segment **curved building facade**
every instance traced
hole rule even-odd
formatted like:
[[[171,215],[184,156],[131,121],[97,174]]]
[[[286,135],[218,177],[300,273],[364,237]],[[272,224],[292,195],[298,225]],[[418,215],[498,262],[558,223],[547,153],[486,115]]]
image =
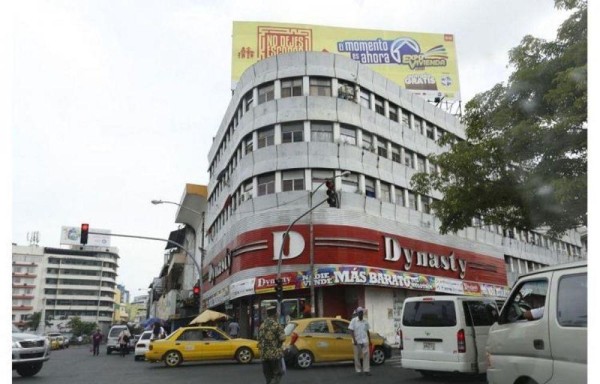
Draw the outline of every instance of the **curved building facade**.
[[[249,68],[240,79],[209,153],[210,175],[206,221],[207,254],[203,262],[203,292],[206,306],[228,311],[240,319],[245,335],[252,336],[262,317],[264,308],[275,300],[274,281],[278,271],[279,253],[283,255],[280,269],[284,287],[284,314],[292,318],[312,315],[349,317],[359,304],[367,309],[372,328],[392,340],[399,323],[404,298],[416,295],[454,293],[499,297],[505,296],[514,274],[584,256],[578,236],[574,232],[562,239],[552,239],[541,233],[527,232],[487,225],[475,218],[473,226],[453,235],[439,235],[439,221],[430,209],[431,201],[442,198],[439,194],[419,195],[411,190],[410,179],[416,172],[438,172],[425,156],[448,150],[437,143],[442,135],[452,135],[457,140],[465,139],[464,128],[456,118],[353,60],[329,53],[302,52],[269,57]],[[325,180],[332,180],[339,197],[339,209],[326,204]],[[289,240],[282,244],[282,233],[300,217],[290,229]]]

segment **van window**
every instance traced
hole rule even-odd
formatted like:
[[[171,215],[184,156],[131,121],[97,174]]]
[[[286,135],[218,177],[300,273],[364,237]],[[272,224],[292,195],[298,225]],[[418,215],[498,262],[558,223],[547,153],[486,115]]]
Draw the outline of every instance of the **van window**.
[[[111,328],[110,332],[109,333],[108,337],[118,337],[121,331],[122,331],[127,328],[123,328],[119,327],[120,328]]]
[[[402,322],[404,326],[423,327],[445,327],[457,325],[454,301],[418,301],[416,302],[405,302]]]
[[[499,322],[500,324],[511,323],[518,321],[523,320],[523,313],[526,311],[537,308],[544,307],[546,299],[548,287],[548,282],[545,278],[543,279],[527,281],[522,284],[518,288],[504,305]]]
[[[465,316],[467,326],[491,326],[496,321],[498,314],[497,308],[494,302],[490,301],[464,301],[463,305]]]
[[[587,274],[577,274],[577,275],[563,276],[559,281],[558,289],[557,314],[558,323],[562,326],[569,327],[587,327]]]

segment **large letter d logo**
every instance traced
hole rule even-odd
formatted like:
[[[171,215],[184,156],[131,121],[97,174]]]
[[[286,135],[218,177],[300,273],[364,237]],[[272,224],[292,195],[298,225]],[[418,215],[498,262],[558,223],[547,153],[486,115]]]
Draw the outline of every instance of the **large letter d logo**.
[[[298,257],[303,251],[305,246],[304,238],[300,234],[296,232],[290,231],[288,234],[288,238],[284,247],[282,255],[282,260],[291,259]],[[278,260],[282,245],[284,231],[280,232],[273,232],[273,260]]]

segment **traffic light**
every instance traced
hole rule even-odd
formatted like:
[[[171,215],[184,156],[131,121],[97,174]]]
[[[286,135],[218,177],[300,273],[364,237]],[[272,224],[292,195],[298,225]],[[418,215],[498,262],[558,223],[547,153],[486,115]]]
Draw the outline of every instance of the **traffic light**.
[[[83,245],[87,244],[88,240],[88,238],[89,224],[85,223],[84,223],[82,224],[81,224],[80,243]]]
[[[280,278],[276,278],[275,281],[275,288],[276,296],[278,301],[281,301],[283,297],[283,284],[282,286],[283,280]]]
[[[197,306],[199,304],[200,296],[200,288],[199,283],[196,283],[193,287],[192,291],[193,293],[194,302]]]
[[[331,208],[332,207],[339,208],[338,201],[338,196],[336,191],[335,190],[335,185],[333,181],[331,180],[327,180],[326,183],[327,191],[326,191],[328,198],[327,197],[327,202]]]

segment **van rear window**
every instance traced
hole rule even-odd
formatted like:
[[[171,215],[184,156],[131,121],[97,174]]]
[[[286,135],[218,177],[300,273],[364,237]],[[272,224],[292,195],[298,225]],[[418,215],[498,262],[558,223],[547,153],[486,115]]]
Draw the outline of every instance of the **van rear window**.
[[[126,328],[112,328],[109,333],[108,337],[118,337],[121,331],[122,331]]]
[[[417,301],[415,302],[405,302],[404,305],[402,323],[405,326],[420,327],[447,327],[457,325],[455,307],[454,302],[450,301]]]

